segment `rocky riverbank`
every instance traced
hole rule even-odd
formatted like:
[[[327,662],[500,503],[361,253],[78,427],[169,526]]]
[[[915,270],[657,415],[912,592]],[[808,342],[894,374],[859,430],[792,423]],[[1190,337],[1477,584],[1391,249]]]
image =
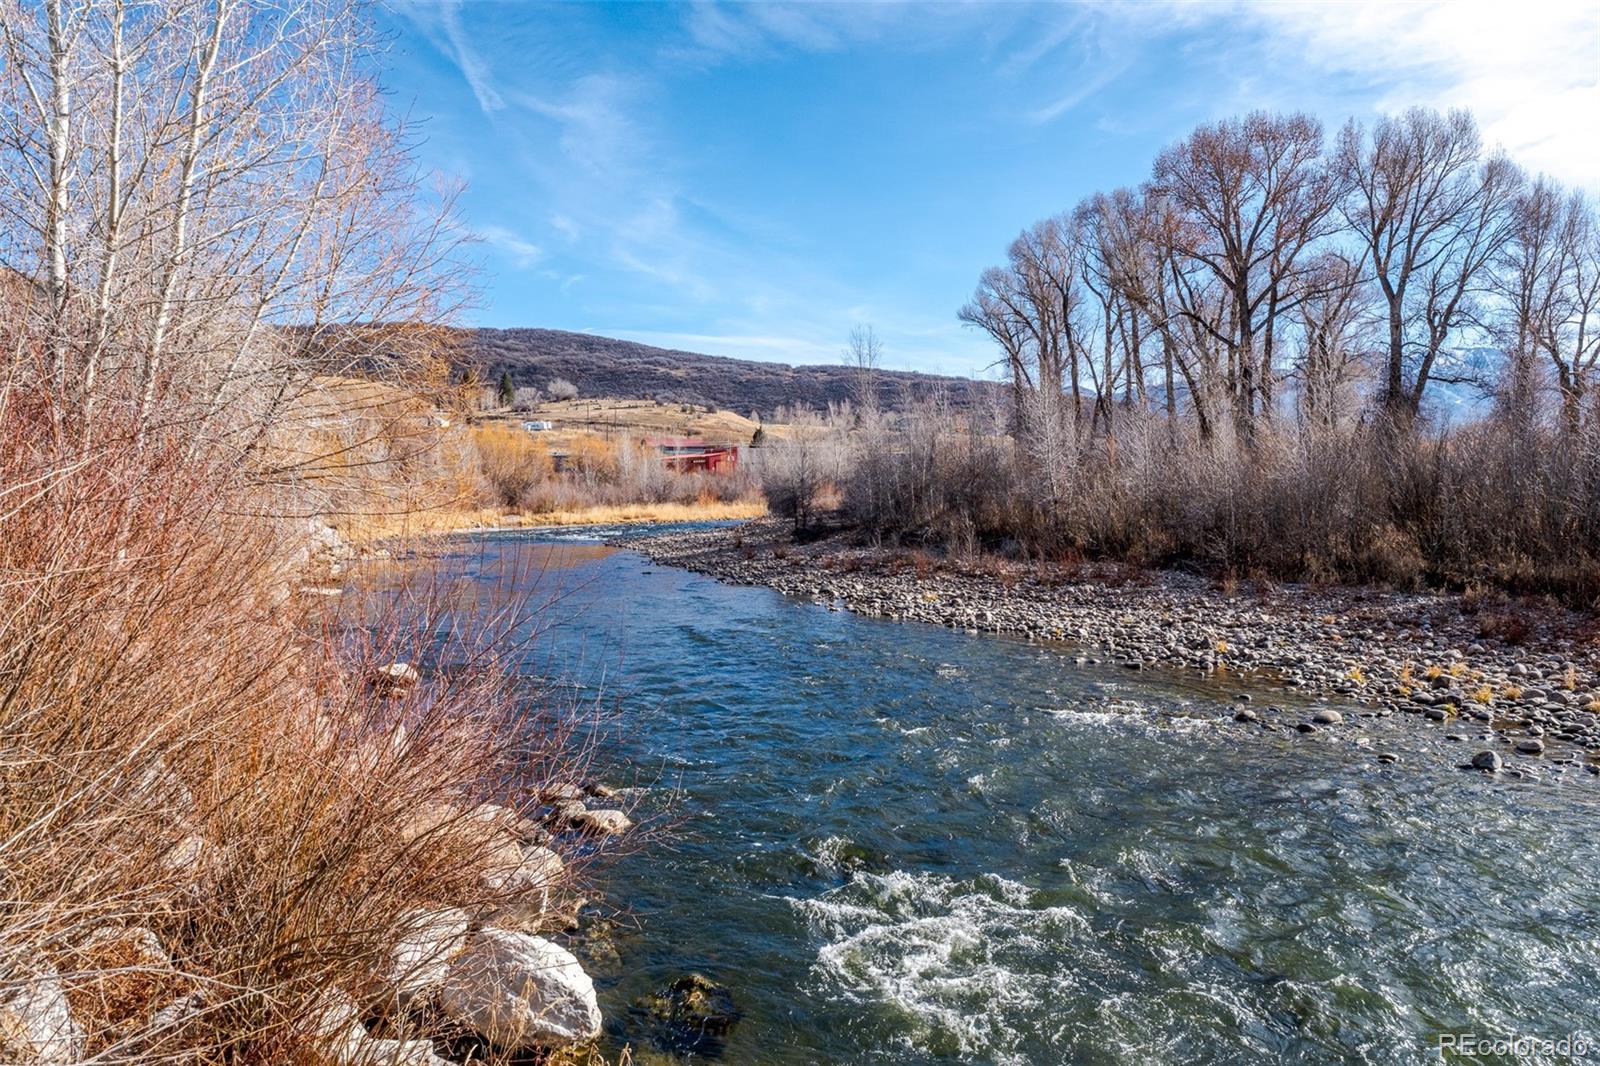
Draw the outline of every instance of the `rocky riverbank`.
[[[1230,588],[1196,575],[1101,565],[1049,567],[991,559],[962,562],[913,553],[853,546],[842,535],[799,546],[774,519],[734,527],[665,534],[626,542],[651,559],[734,583],[762,585],[869,616],[1074,643],[1086,662],[1115,662],[1132,671],[1162,665],[1250,679],[1256,694],[1239,691],[1233,717],[1242,729],[1316,731],[1362,728],[1364,719],[1404,716],[1464,743],[1462,763],[1483,770],[1557,775],[1600,774],[1600,622],[1591,616],[1499,598],[1245,583]],[[1260,690],[1276,686],[1339,700],[1352,710],[1289,711],[1265,703]]]

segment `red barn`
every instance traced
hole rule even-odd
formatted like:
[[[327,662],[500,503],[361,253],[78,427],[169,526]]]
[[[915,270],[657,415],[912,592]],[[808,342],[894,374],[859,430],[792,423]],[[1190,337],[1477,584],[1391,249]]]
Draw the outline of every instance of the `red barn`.
[[[655,449],[668,468],[680,472],[714,472],[733,469],[737,465],[739,449],[733,445],[712,445],[699,438],[654,438],[646,441],[646,445]]]

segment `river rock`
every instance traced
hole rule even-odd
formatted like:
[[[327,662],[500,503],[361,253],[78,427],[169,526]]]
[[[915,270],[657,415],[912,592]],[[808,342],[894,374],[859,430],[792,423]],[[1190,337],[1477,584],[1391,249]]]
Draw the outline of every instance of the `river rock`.
[[[585,796],[585,791],[577,785],[569,782],[557,782],[548,784],[540,789],[539,796],[542,802],[555,805],[576,801],[581,801]]]
[[[502,1049],[514,1051],[539,1046],[562,1046],[590,1040],[599,1035],[602,1020],[592,981],[568,951],[541,937],[488,927],[473,936],[466,949],[452,961],[440,993],[440,1004],[446,1015]]]
[[[1244,723],[1250,723],[1259,722],[1260,718],[1259,714],[1252,709],[1246,708],[1242,708],[1235,712],[1233,717],[1234,721]]]
[[[518,866],[506,874],[495,887],[505,895],[505,902],[488,913],[484,919],[487,923],[503,928],[528,932],[566,928],[566,921],[552,912],[552,894],[565,878],[565,866],[559,855],[543,845],[521,848],[521,860]]]
[[[1314,713],[1312,717],[1313,722],[1320,725],[1336,725],[1343,722],[1343,718],[1339,711],[1328,709],[1322,709]]]
[[[730,990],[696,972],[678,978],[665,988],[638,1000],[635,1006],[647,1014],[654,1024],[654,1041],[668,1050],[716,1056],[719,1045],[742,1015]]]
[[[1520,753],[1530,755],[1542,755],[1545,750],[1544,742],[1536,737],[1526,737],[1516,741],[1515,748]]]
[[[371,676],[372,685],[378,692],[386,694],[401,694],[415,686],[420,679],[420,673],[414,666],[405,662],[395,662],[375,669]]]
[[[623,811],[612,809],[590,809],[580,802],[562,804],[557,811],[560,823],[585,835],[602,836],[622,834],[633,827],[633,822]]]
[[[52,1066],[76,1063],[82,1059],[84,1034],[69,1012],[68,1002],[55,968],[44,963],[29,975],[0,975],[0,1038],[0,1061]]]
[[[1486,750],[1478,753],[1474,756],[1471,763],[1472,767],[1481,770],[1492,772],[1500,770],[1503,761],[1497,752]]]
[[[503,835],[491,845],[490,858],[485,867],[484,880],[494,890],[511,897],[544,896],[561,880],[565,865],[555,852],[541,845],[525,846],[508,835]]]
[[[403,933],[393,947],[379,972],[374,974],[364,997],[382,1008],[407,1009],[412,1003],[430,997],[444,981],[450,961],[465,947],[470,918],[464,911],[454,908],[413,911],[402,920]]]

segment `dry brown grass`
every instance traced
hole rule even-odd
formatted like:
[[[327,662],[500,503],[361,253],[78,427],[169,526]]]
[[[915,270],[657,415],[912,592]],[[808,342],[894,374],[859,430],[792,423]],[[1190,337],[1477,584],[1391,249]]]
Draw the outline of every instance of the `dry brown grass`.
[[[1365,423],[1321,431],[1286,420],[1260,427],[1250,439],[1202,438],[1191,421],[1133,409],[1117,416],[1115,437],[1086,423],[1072,439],[1014,439],[998,424],[958,423],[947,409],[932,405],[913,410],[876,435],[835,431],[830,440],[846,452],[839,466],[845,517],[876,542],[938,546],[959,554],[978,548],[1043,559],[1074,550],[1092,558],[1197,569],[1226,580],[1232,575],[1325,585],[1338,583],[1461,589],[1475,585],[1518,596],[1549,595],[1577,608],[1600,608],[1600,448],[1537,420],[1525,424],[1499,415],[1438,431],[1403,433]],[[1509,613],[1485,619],[1487,634],[1511,642],[1529,638],[1526,620]]]
[[[335,1040],[316,1025],[330,995],[360,996],[421,907],[460,907],[475,915],[514,901],[488,872],[503,855],[510,818],[537,813],[539,785],[583,773],[575,715],[527,714],[508,685],[497,622],[440,650],[424,643],[445,603],[442,588],[406,587],[356,618],[323,599],[300,599],[299,523],[260,520],[278,501],[179,439],[155,441],[142,453],[109,432],[91,452],[55,440],[49,403],[12,395],[0,412],[0,794],[0,992],[54,969],[61,977],[95,1062],[319,1062]],[[378,663],[423,662],[446,655],[452,666],[404,692],[380,692],[364,680]],[[157,1013],[192,995],[191,1008],[163,1028]],[[489,802],[513,812],[484,820]]]
[[[555,423],[555,429],[545,434],[552,442],[551,447],[565,447],[576,434],[591,433],[613,440],[644,436],[694,436],[718,444],[747,445],[761,424],[734,412],[668,403],[639,399],[581,399],[545,402],[531,411],[516,415],[517,425],[524,419],[543,419]],[[767,434],[781,436],[787,431],[785,426],[768,424],[764,428]]]

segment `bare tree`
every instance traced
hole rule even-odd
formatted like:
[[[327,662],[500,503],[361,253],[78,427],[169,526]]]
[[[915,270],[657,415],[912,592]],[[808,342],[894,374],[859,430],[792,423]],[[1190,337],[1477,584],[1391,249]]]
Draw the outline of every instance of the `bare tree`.
[[[555,401],[569,401],[577,398],[579,391],[575,384],[565,378],[555,378],[550,381],[547,387],[547,392],[550,398]]]
[[[1146,196],[1121,188],[1109,195],[1108,209],[1101,214],[1100,230],[1113,282],[1131,308],[1137,310],[1160,341],[1164,403],[1169,424],[1178,414],[1178,376],[1182,379],[1201,438],[1209,440],[1212,434],[1212,395],[1216,390],[1217,370],[1208,336],[1221,328],[1199,331],[1195,324],[1211,320],[1206,308],[1217,303],[1202,296],[1206,289],[1204,278],[1196,285],[1192,275],[1173,270],[1177,262],[1175,229],[1180,220],[1161,196]]]
[[[1082,413],[1081,338],[1084,292],[1081,283],[1076,228],[1070,218],[1058,216],[1033,224],[1009,245],[1006,265],[985,270],[974,298],[960,311],[960,319],[984,330],[1002,347],[1004,368],[1011,383],[1013,428],[1024,440],[1042,433],[1057,440],[1062,432],[1074,439]]]
[[[849,342],[843,353],[846,364],[853,372],[853,399],[859,415],[865,420],[870,420],[879,412],[878,377],[882,359],[882,343],[869,323],[857,326],[850,333]]]
[[[1353,120],[1341,131],[1333,163],[1346,190],[1340,205],[1344,220],[1365,248],[1387,314],[1387,350],[1380,397],[1382,407],[1398,424],[1408,424],[1418,412],[1442,351],[1474,320],[1474,297],[1489,289],[1489,268],[1512,231],[1511,205],[1521,178],[1516,168],[1501,156],[1484,156],[1476,123],[1468,112],[1415,109],[1377,122],[1370,132]]]
[[[1563,425],[1574,437],[1583,429],[1584,399],[1600,356],[1600,228],[1593,210],[1581,192],[1566,193],[1556,182],[1542,177],[1533,182],[1514,204],[1514,231],[1498,262],[1503,312],[1501,342],[1508,359],[1507,397],[1519,413],[1531,406],[1538,364],[1547,363],[1555,376]]]
[[[450,336],[434,329],[465,295],[452,189],[432,189],[409,155],[407,129],[388,116],[373,70],[373,34],[358,0],[158,0],[136,4],[121,0],[0,0],[0,147],[0,256],[47,291],[42,326],[51,354],[37,377],[60,397],[86,436],[107,404],[133,417],[140,440],[170,424],[198,425],[205,437],[250,453],[317,375],[351,371],[419,380],[437,370],[432,355]]]
[[[1303,296],[1304,252],[1329,231],[1336,188],[1321,160],[1322,132],[1319,122],[1304,114],[1282,115],[1257,112],[1203,127],[1157,156],[1150,188],[1182,215],[1180,223],[1172,228],[1177,271],[1192,269],[1213,277],[1228,298],[1222,323],[1200,313],[1191,301],[1182,313],[1226,348],[1229,380],[1237,429],[1247,438],[1252,434],[1258,412],[1270,412],[1273,396],[1275,348],[1280,318]]]
[[[1301,352],[1297,370],[1300,380],[1300,409],[1306,426],[1316,431],[1326,432],[1333,429],[1358,406],[1353,390],[1365,370],[1366,352],[1363,335],[1368,318],[1368,293],[1360,261],[1331,250],[1315,259],[1308,274],[1308,295],[1301,301],[1295,316],[1299,328]]]

